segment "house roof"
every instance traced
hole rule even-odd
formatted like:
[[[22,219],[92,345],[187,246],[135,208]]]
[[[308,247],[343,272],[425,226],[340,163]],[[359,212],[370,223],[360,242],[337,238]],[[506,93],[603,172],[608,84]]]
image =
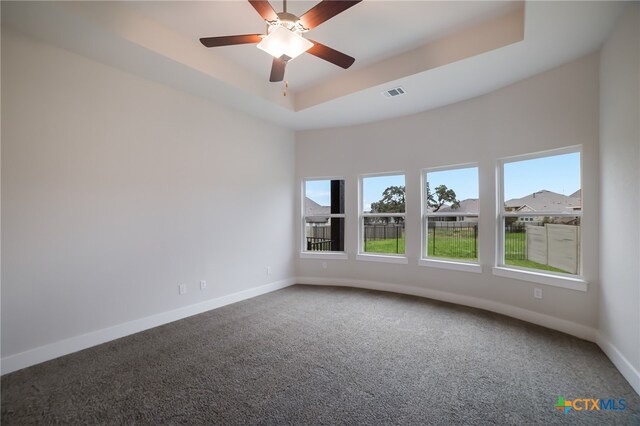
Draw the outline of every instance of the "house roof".
[[[438,213],[456,213],[462,216],[467,215],[477,215],[479,212],[479,200],[470,198],[460,201],[460,206],[454,210],[450,205],[445,205],[438,210]]]
[[[316,216],[327,215],[326,217],[318,218],[309,218],[308,221],[311,222],[326,222],[331,212],[331,206],[323,206],[319,204],[313,200],[305,196],[304,203],[304,212],[305,216]]]
[[[581,209],[581,198],[573,196],[579,192],[578,191],[570,196],[565,195],[546,190],[541,190],[521,198],[510,199],[505,202],[505,207],[515,210],[521,211],[544,212],[572,212]]]

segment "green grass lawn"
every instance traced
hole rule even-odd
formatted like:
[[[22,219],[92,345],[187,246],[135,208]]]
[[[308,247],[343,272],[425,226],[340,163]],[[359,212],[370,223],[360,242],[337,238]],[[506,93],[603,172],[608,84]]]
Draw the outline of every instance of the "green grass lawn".
[[[506,259],[504,264],[508,265],[527,268],[533,269],[550,271],[554,272],[569,273],[569,272],[547,265],[542,264],[528,260],[520,260]]]
[[[370,240],[365,242],[365,246],[364,251],[367,253],[375,253],[398,254],[405,254],[405,240],[404,236],[398,239],[394,238],[393,239],[375,240]]]
[[[427,251],[428,257],[434,257],[450,259],[458,259],[474,261],[478,259],[474,247],[476,243],[472,233],[466,231],[462,231],[451,229],[437,229],[434,239],[432,231],[429,234]]]
[[[429,256],[436,257],[454,259],[458,259],[477,260],[477,256],[474,256],[473,249],[473,238],[456,237],[456,239],[452,239],[450,235],[436,235],[435,248],[435,253],[429,253]],[[365,242],[365,253],[405,254],[405,237],[397,239],[371,240]],[[429,251],[434,246],[430,244]]]
[[[526,254],[526,235],[523,231],[522,233],[506,232],[505,235],[505,255],[507,258],[512,257],[517,257],[522,256],[523,258]]]
[[[430,233],[428,241],[428,256],[446,259],[455,259],[476,261],[478,256],[474,254],[474,237],[463,234],[453,235],[455,230],[437,230],[435,241]],[[505,265],[562,273],[568,273],[566,271],[550,266],[524,259],[512,259],[519,257],[526,257],[526,233],[514,233],[506,232],[505,237]],[[398,239],[370,240],[365,243],[365,253],[393,254],[405,254],[405,240],[404,236]]]

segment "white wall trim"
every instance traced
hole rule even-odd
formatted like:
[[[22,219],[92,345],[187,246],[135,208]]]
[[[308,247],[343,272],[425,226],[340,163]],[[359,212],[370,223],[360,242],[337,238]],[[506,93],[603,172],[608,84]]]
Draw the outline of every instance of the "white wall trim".
[[[408,259],[405,255],[399,256],[394,255],[374,254],[357,254],[355,259],[359,261],[378,262],[390,263],[401,264],[408,264]]]
[[[413,295],[491,311],[569,334],[589,341],[596,342],[596,329],[582,324],[517,307],[485,299],[425,288],[365,280],[316,277],[297,277],[297,283],[301,284],[355,287]]]
[[[532,282],[563,288],[586,292],[588,291],[588,282],[580,277],[566,276],[540,272],[530,271],[500,266],[492,267],[493,274],[497,276],[523,281]]]
[[[455,261],[451,260],[441,260],[429,258],[425,258],[421,259],[418,259],[418,265],[423,266],[458,271],[478,273],[482,273],[482,265],[477,263],[472,263]]]
[[[296,284],[296,279],[289,278],[212,299],[120,324],[31,349],[17,354],[7,356],[1,359],[1,371],[2,375],[91,347],[139,332],[188,317],[274,291]]]
[[[505,315],[562,332],[596,343],[603,351],[636,392],[640,395],[640,373],[615,346],[594,328],[570,321],[501,303],[469,296],[461,295],[424,288],[373,281],[348,279],[316,277],[297,277],[298,284],[342,286],[362,288],[414,295],[428,298],[486,310]]]
[[[329,260],[348,260],[348,256],[347,253],[335,252],[303,252],[299,253],[299,258],[304,259]]]
[[[640,395],[640,373],[618,349],[618,348],[614,345],[599,332],[596,335],[596,342],[611,361],[636,392]]]
[[[570,321],[489,300],[424,288],[395,284],[362,280],[316,277],[297,277],[279,281],[154,315],[56,342],[2,358],[1,363],[2,375],[62,356],[168,323],[277,290],[296,284],[325,285],[354,287],[408,294],[487,310],[512,317],[573,335],[597,343],[637,393],[640,394],[640,373],[615,346],[593,328]]]

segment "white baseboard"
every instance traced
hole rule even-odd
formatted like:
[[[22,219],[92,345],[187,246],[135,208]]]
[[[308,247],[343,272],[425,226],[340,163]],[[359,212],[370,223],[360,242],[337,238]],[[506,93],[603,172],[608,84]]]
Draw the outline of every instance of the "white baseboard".
[[[413,295],[491,311],[556,330],[597,343],[637,393],[640,394],[640,374],[618,349],[593,328],[570,321],[489,300],[424,288],[373,281],[316,277],[297,277],[283,280],[169,311],[84,334],[2,358],[1,363],[1,374],[5,374],[81,350],[207,311],[281,289],[297,283],[302,284],[339,286],[362,288]]]
[[[289,278],[202,302],[106,328],[73,337],[2,358],[1,363],[1,374],[5,374],[81,350],[123,337],[181,319],[264,294],[290,286],[296,283],[295,278]]]
[[[361,280],[314,277],[297,277],[297,283],[302,284],[342,286],[362,288],[414,295],[447,302],[488,310],[569,334],[595,343],[599,346],[636,392],[640,395],[640,373],[626,358],[618,349],[593,328],[570,321],[489,300],[428,289],[396,284]]]
[[[562,332],[596,343],[596,329],[567,320],[489,300],[424,288],[381,282],[362,280],[315,277],[297,277],[297,283],[301,284],[324,285],[354,287],[393,292],[418,296],[486,310],[505,315]]]
[[[640,373],[618,349],[607,339],[601,334],[597,332],[596,342],[611,361],[636,392],[640,395]]]

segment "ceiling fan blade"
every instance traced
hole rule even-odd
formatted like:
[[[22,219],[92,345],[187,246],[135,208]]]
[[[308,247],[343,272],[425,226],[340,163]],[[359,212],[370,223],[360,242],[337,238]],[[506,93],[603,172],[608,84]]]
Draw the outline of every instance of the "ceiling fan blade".
[[[345,69],[349,68],[354,62],[355,58],[312,40],[308,40],[315,44],[306,52],[325,60],[336,65],[341,67]]]
[[[218,47],[225,46],[242,44],[259,43],[262,39],[261,34],[248,34],[246,35],[241,35],[225,36],[215,37],[199,38],[202,44],[207,47]]]
[[[324,0],[306,12],[300,17],[300,21],[305,28],[310,29],[315,27],[353,6],[363,0]]]
[[[289,58],[285,55],[281,56],[283,57],[273,59],[271,72],[270,77],[270,82],[279,82],[284,80],[285,68],[287,61]]]
[[[277,19],[277,15],[273,8],[267,0],[249,0],[249,2],[260,15],[264,20],[271,21]]]

